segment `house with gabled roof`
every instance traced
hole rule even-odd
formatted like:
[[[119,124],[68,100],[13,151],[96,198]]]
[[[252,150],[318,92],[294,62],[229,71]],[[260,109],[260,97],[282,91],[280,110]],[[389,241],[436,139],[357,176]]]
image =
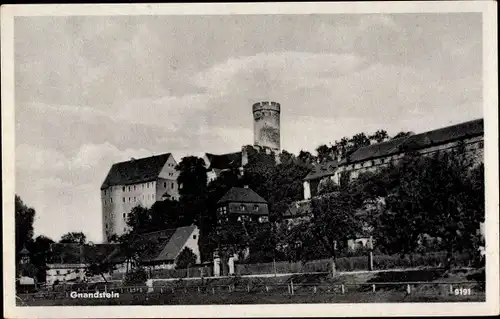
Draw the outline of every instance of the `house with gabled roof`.
[[[132,158],[128,161],[113,164],[108,173],[100,188],[101,192],[103,232],[104,241],[107,242],[113,234],[120,235],[127,231],[126,219],[133,208],[140,205],[147,208],[151,207],[157,201],[168,199],[179,200],[179,189],[177,181],[178,176],[178,172],[175,168],[177,163],[171,153],[166,153],[145,158],[137,159]]]
[[[252,220],[261,223],[265,223],[269,221],[269,210],[267,201],[254,191],[247,187],[233,187],[217,202],[217,216],[219,224],[230,222]]]
[[[99,263],[105,260],[110,253],[117,248],[117,244],[98,244],[92,245],[88,244],[64,243],[55,243],[50,246],[50,252],[47,262],[46,279],[46,283],[50,285],[54,284],[56,282],[62,283],[75,282],[79,282],[90,279],[86,277],[86,268],[93,263]]]
[[[316,196],[318,185],[326,178],[330,178],[335,184],[341,185],[341,175],[347,176],[349,179],[356,178],[362,173],[375,171],[380,168],[395,162],[402,158],[406,153],[415,152],[424,156],[429,156],[438,152],[442,152],[449,151],[456,148],[460,143],[464,143],[467,156],[471,156],[479,162],[483,162],[484,134],[484,123],[483,118],[471,121],[465,122],[418,134],[413,134],[408,136],[366,146],[360,148],[339,162],[334,161],[322,164],[318,164],[304,179],[304,200]]]
[[[197,257],[196,263],[200,264],[201,260],[198,242],[199,238],[199,231],[198,227],[194,225],[181,227],[140,234],[139,239],[148,245],[148,249],[142,252],[139,257],[141,265],[153,269],[174,269],[176,266],[176,260],[180,253],[186,248],[190,249]],[[118,245],[115,250],[105,260],[117,265],[117,272],[125,272],[129,267],[126,263],[127,261],[124,253]]]

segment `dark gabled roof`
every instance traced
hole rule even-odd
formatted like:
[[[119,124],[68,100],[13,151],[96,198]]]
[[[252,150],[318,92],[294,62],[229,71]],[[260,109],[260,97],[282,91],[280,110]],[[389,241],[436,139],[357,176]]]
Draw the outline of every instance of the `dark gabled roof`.
[[[102,190],[111,186],[132,184],[152,181],[156,179],[167,161],[170,157],[172,153],[167,153],[163,154],[140,159],[134,159],[124,162],[113,164],[101,187]]]
[[[242,166],[242,152],[233,152],[235,153],[230,153],[218,155],[209,153],[206,153],[206,156],[210,163],[208,168],[209,170],[214,169],[223,169],[238,168]]]
[[[306,177],[305,176],[304,180],[311,180],[333,175],[335,171],[338,166],[338,162],[336,160],[318,164],[316,164]]]
[[[401,145],[402,152],[403,151],[420,149],[436,145],[448,143],[467,138],[483,135],[484,133],[484,123],[483,119],[478,119],[476,120],[470,121],[419,134],[408,137]]]
[[[149,246],[147,251],[140,256],[141,261],[147,263],[162,261],[174,261],[177,257],[193,232],[196,228],[196,226],[192,225],[190,226],[181,227],[174,229],[167,229],[159,231],[141,234],[139,240],[146,242]],[[125,259],[125,255],[121,252],[119,246],[108,256],[107,260],[114,263],[122,263]]]
[[[175,260],[180,253],[182,249],[191,235],[195,230],[197,226],[191,225],[192,226],[178,227],[175,231],[166,245],[161,252],[156,258],[155,261],[168,260]]]
[[[85,245],[69,243],[55,243],[51,245],[51,252],[49,258],[51,263],[74,264],[100,262],[106,259],[109,254],[117,248],[117,244],[105,244]]]
[[[368,146],[362,147],[357,150],[349,156],[349,160],[343,160],[342,163],[343,164],[362,161],[372,158],[384,157],[389,155],[399,153],[400,151],[400,145],[409,137],[400,137],[402,138],[393,139],[385,142],[373,144]]]
[[[406,137],[396,139],[363,147],[351,154],[348,161],[343,161],[342,164],[364,161],[369,159],[383,157],[395,154],[409,151],[413,151],[437,145],[453,142],[461,139],[484,135],[484,123],[483,119],[474,120],[462,123]]]
[[[249,188],[232,187],[217,203],[220,204],[232,202],[239,203],[263,203],[267,204],[267,201],[255,192]]]

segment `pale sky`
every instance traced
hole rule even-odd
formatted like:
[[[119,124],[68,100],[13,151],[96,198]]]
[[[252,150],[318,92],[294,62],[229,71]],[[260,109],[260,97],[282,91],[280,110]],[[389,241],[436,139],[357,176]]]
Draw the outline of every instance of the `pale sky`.
[[[281,142],[284,149],[296,153],[302,149],[313,152],[316,147],[359,132],[371,133],[384,128],[392,135],[402,130],[419,132],[482,117],[482,26],[480,13],[454,13],[456,14],[326,15],[181,16],[143,16],[17,17],[15,23],[16,191],[26,203],[36,209],[35,233],[46,235],[56,240],[67,231],[82,231],[94,242],[102,241],[100,186],[112,163],[167,152],[172,152],[178,162],[185,155],[239,151],[242,145],[253,143],[251,104],[263,100],[273,100],[281,103]]]

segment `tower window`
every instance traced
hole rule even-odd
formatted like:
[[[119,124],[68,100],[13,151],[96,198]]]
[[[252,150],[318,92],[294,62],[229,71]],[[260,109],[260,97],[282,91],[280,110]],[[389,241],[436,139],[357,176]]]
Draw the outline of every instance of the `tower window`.
[[[167,186],[167,183],[165,181],[164,183],[164,188],[168,187]]]
[[[123,192],[125,192],[125,186],[122,188]]]
[[[171,186],[171,188],[174,189],[174,183],[172,181]]]
[[[124,196],[123,199],[124,204],[126,201]]]

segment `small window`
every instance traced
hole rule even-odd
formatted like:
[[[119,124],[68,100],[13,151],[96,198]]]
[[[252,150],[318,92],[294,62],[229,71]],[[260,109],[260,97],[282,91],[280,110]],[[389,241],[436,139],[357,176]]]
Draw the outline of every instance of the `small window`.
[[[125,218],[126,217],[126,213],[123,213],[123,217]]]
[[[240,205],[240,209],[241,211],[245,211],[246,208],[245,205]]]
[[[56,270],[56,275],[59,275],[60,273],[60,271],[58,270]]]
[[[113,201],[111,197],[110,199],[110,203],[114,202]]]
[[[259,210],[259,206],[258,205],[254,205],[253,209],[254,207],[254,211],[258,211]]]
[[[106,204],[106,200],[104,200],[104,206]]]
[[[131,191],[131,187],[129,185],[128,190],[129,191]]]
[[[136,197],[133,198],[134,202],[136,202]]]
[[[171,188],[174,189],[174,183],[172,181],[171,186]]]
[[[147,188],[150,188],[150,183],[147,183]]]
[[[131,202],[131,197],[129,197],[128,200],[128,202]]]
[[[134,190],[136,190],[136,185],[134,185]]]
[[[193,239],[196,239],[198,237],[195,235],[193,235]]]
[[[124,226],[123,231],[126,232],[126,228]]]
[[[106,223],[105,228],[108,229],[108,224],[107,225]]]
[[[123,199],[124,204],[126,201],[124,196]]]
[[[124,187],[122,189],[125,193],[125,187]]]

